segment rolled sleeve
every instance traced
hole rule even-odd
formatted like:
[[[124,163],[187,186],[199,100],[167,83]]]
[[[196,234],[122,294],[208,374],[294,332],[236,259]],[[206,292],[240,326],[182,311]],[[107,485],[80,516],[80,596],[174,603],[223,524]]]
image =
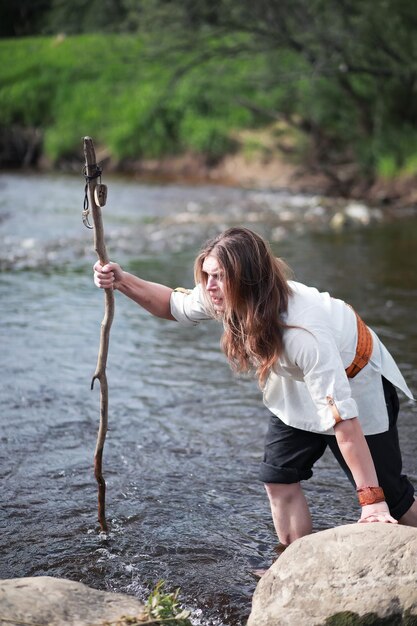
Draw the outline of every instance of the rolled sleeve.
[[[212,319],[213,315],[208,310],[207,305],[205,305],[201,291],[201,286],[197,285],[194,289],[190,290],[179,288],[176,289],[172,292],[170,300],[170,309],[173,316],[181,325],[195,325],[204,320]]]

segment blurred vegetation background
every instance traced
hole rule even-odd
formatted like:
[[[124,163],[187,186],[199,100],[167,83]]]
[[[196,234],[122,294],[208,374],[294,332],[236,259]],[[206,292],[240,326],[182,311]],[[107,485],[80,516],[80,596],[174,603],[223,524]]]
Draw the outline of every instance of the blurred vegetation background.
[[[200,155],[209,166],[217,163],[226,155],[238,152],[267,159],[276,156],[324,173],[345,194],[359,176],[370,187],[376,179],[413,178],[417,175],[417,18],[414,0],[185,0],[12,0],[0,0],[0,165],[8,167],[37,164],[40,158],[55,167],[79,157],[81,136],[90,135],[117,167],[124,168],[129,161],[187,154]]]

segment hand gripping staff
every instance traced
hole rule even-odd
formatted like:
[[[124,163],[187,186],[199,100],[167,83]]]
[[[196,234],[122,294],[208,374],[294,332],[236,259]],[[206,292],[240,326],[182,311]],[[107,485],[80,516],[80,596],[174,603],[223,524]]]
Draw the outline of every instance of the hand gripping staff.
[[[91,382],[91,389],[93,389],[95,380],[98,379],[100,383],[100,419],[94,458],[94,472],[98,485],[98,520],[102,531],[106,532],[108,527],[105,516],[105,493],[106,485],[102,473],[102,458],[108,423],[108,387],[106,373],[106,368],[109,344],[110,330],[114,315],[114,290],[108,287],[105,291],[105,313],[101,323],[100,342],[96,369]],[[84,136],[84,148],[85,162],[84,173],[86,182],[83,215],[83,224],[94,231],[94,248],[101,264],[105,266],[109,261],[105,244],[101,208],[106,204],[107,190],[106,186],[101,184],[101,168],[97,165],[95,151],[92,139]],[[91,212],[94,226],[90,226],[89,219],[90,210],[89,205],[91,206]]]

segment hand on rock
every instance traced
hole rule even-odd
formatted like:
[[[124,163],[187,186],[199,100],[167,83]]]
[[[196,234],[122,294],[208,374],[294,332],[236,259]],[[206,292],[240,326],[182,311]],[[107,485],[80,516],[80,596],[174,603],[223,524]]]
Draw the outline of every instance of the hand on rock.
[[[358,523],[368,523],[379,522],[397,524],[398,522],[391,515],[388,508],[386,502],[381,502],[375,504],[363,506],[362,511],[361,517],[358,521]]]

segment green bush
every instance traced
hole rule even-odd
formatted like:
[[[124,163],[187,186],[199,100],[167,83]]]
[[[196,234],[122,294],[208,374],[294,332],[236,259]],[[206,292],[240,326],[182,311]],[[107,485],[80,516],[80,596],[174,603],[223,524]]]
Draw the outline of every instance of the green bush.
[[[205,153],[211,158],[217,158],[234,147],[234,142],[230,138],[231,129],[251,124],[253,118],[245,107],[228,101],[226,92],[230,92],[231,86],[225,89],[224,81],[229,81],[227,76],[212,81],[207,75],[202,83],[200,70],[196,70],[173,82],[169,65],[144,57],[143,42],[135,35],[82,35],[62,38],[32,38],[0,41],[0,103],[3,125],[16,124],[40,128],[44,134],[44,149],[47,157],[53,161],[79,153],[81,136],[92,135],[98,144],[105,145],[114,159],[149,157],[153,158],[190,150]],[[239,65],[237,61],[229,64],[235,68]],[[227,71],[233,75],[233,67]]]
[[[413,119],[416,99],[412,97],[414,88],[401,73],[383,81],[368,72],[346,73],[344,69],[330,65],[327,71],[313,71],[310,62],[301,54],[283,47],[251,51],[249,34],[206,36],[193,47],[174,48],[170,54],[161,47],[152,32],[140,36],[131,34],[86,34],[73,36],[39,37],[0,40],[0,125],[11,127],[34,127],[43,133],[45,155],[53,162],[81,155],[81,136],[89,135],[116,160],[154,158],[191,151],[204,154],[209,161],[215,161],[227,153],[237,149],[238,129],[271,128],[271,121],[282,120],[281,136],[287,126],[297,160],[302,160],[313,146],[317,160],[331,162],[353,158],[369,176],[376,174],[388,178],[403,174],[415,174],[417,169],[417,126]],[[269,150],[283,138],[272,133]]]

